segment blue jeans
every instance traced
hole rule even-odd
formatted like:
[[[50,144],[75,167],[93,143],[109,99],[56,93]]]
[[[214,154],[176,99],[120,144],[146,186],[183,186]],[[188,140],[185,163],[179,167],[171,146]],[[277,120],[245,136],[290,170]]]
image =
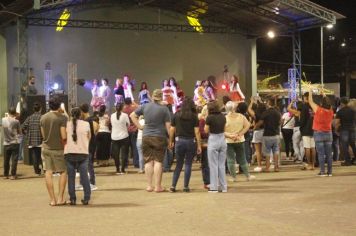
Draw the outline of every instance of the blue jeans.
[[[339,159],[339,137],[338,135],[334,135],[333,133],[332,149],[333,157],[333,161],[338,161]]]
[[[88,171],[90,178],[90,183],[93,185],[97,184],[96,183],[95,176],[94,167],[93,163],[94,165],[94,155],[93,153],[89,153],[88,169]]]
[[[253,131],[251,130],[250,130],[246,132],[244,136],[245,138],[245,144],[244,142],[245,148],[245,153],[246,159],[248,163],[251,163],[252,156],[252,152],[251,143],[253,135]]]
[[[135,132],[129,132],[130,145],[133,158],[133,163],[134,167],[139,168],[139,157],[137,147],[137,131]]]
[[[137,143],[136,143],[139,159],[139,168],[142,172],[144,169],[144,161],[143,157],[142,144],[142,139],[137,139]]]
[[[208,160],[207,148],[205,147],[206,148],[202,148],[201,165],[202,172],[202,176],[204,184],[205,185],[209,185],[210,183],[210,172]]]
[[[224,133],[219,134],[210,134],[208,140],[208,156],[210,175],[210,190],[219,190],[219,186],[221,191],[227,190],[226,176],[225,167],[226,157],[227,145],[225,139]]]
[[[4,177],[8,177],[9,176],[10,168],[10,159],[11,161],[11,175],[16,177],[18,160],[19,152],[19,144],[11,144],[9,145],[4,145],[4,165],[3,163],[4,169]]]
[[[356,157],[355,138],[355,130],[353,129],[349,130],[341,130],[340,133],[340,145],[341,151],[343,155],[346,164],[351,164],[351,159],[349,153],[349,146],[351,146],[354,156],[355,159]]]
[[[196,144],[194,138],[187,138],[176,137],[175,147],[176,159],[176,167],[174,171],[172,183],[172,187],[176,187],[180,174],[181,171],[183,167],[183,164],[185,164],[184,177],[184,188],[188,188],[189,186],[190,179],[191,175],[192,165],[193,159],[196,153]]]
[[[325,158],[327,163],[328,169],[328,174],[332,174],[332,132],[324,132],[314,131],[314,138],[317,152],[318,156],[320,171],[321,174],[325,174]]]
[[[171,150],[167,149],[165,155],[163,162],[163,168],[165,172],[169,172],[171,168],[173,161],[173,152]]]
[[[68,179],[68,192],[70,196],[70,200],[72,201],[76,201],[75,186],[76,169],[77,170],[78,170],[80,174],[80,181],[83,186],[84,192],[84,198],[85,202],[90,200],[91,192],[90,184],[88,174],[88,163],[89,159],[87,155],[79,154],[65,154],[65,158],[67,167]]]

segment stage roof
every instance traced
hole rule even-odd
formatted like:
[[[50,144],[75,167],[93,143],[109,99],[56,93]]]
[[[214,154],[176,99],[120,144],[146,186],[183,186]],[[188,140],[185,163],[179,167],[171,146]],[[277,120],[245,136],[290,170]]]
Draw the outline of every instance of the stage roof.
[[[120,7],[125,9],[145,7],[152,7],[157,8],[181,15],[190,16],[198,19],[203,26],[208,25],[226,26],[236,29],[241,33],[248,36],[260,36],[265,34],[268,29],[273,29],[278,32],[288,32],[318,27],[331,23],[335,24],[337,20],[345,17],[338,13],[307,0],[200,0],[105,0],[37,0],[33,1],[29,0],[2,0],[0,7],[0,26],[5,26],[16,20],[18,16],[29,17],[46,17],[46,14],[66,8],[83,10],[87,8],[114,7]],[[138,23],[146,23],[144,22],[135,22]]]

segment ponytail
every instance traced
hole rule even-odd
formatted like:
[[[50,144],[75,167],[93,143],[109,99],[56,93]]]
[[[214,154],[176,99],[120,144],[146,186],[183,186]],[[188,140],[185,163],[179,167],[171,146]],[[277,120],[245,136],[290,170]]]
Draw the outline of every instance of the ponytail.
[[[121,115],[121,112],[123,108],[123,103],[118,103],[116,106],[116,116],[117,120],[119,120]]]
[[[76,107],[71,110],[72,122],[73,131],[72,134],[72,138],[74,142],[77,142],[77,122],[80,118],[81,114],[81,112],[80,108]]]

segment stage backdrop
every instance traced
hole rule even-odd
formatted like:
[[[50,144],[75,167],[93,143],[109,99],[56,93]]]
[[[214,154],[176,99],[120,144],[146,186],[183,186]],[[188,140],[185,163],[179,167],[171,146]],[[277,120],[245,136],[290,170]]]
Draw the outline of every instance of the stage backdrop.
[[[83,29],[64,28],[63,32],[56,32],[55,28],[49,27],[28,27],[29,66],[33,69],[34,75],[38,78],[36,86],[39,91],[43,91],[43,71],[47,62],[51,63],[53,78],[59,81],[64,81],[63,87],[67,90],[67,63],[78,63],[78,77],[88,80],[105,77],[109,79],[111,87],[113,86],[116,78],[126,73],[130,74],[136,82],[136,97],[141,81],[147,81],[150,90],[161,87],[162,80],[171,76],[175,77],[179,84],[186,94],[192,96],[195,82],[197,80],[203,80],[212,75],[221,78],[224,65],[228,65],[231,74],[237,74],[240,78],[240,86],[247,95],[251,94],[252,78],[256,74],[255,69],[255,41],[247,39],[240,35],[154,32],[121,31],[117,30]],[[187,22],[184,16],[174,17],[161,11],[160,16],[158,9],[145,8],[126,10],[104,8],[104,9],[89,10],[73,13],[71,19],[89,19],[134,22],[154,22],[186,24]],[[19,85],[13,68],[16,64],[16,31],[15,27],[8,27],[7,32],[8,72],[8,86],[10,94],[17,94],[19,90]],[[90,101],[91,93],[83,88],[78,88],[78,103]]]

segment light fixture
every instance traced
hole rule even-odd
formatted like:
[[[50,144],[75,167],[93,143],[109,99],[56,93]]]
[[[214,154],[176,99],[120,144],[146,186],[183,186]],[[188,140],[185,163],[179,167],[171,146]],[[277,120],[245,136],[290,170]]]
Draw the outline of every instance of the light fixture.
[[[328,24],[326,27],[326,28],[331,29],[335,26],[332,24]]]
[[[344,43],[343,41],[341,44],[341,47],[345,47],[346,45],[345,41]]]
[[[194,29],[196,31],[201,33],[204,32],[203,28],[199,21],[199,19],[194,17],[188,16],[187,15],[187,19],[189,23]]]
[[[275,36],[275,35],[274,31],[270,30],[270,32],[269,30],[267,34],[268,38],[269,38],[273,39]]]
[[[58,31],[58,32],[63,30],[64,26],[66,26],[68,22],[67,20],[68,20],[71,14],[67,9],[64,9],[64,10],[59,18],[57,22],[57,26],[56,31]]]
[[[54,83],[52,87],[53,90],[58,90],[59,88],[59,84],[58,83]]]

